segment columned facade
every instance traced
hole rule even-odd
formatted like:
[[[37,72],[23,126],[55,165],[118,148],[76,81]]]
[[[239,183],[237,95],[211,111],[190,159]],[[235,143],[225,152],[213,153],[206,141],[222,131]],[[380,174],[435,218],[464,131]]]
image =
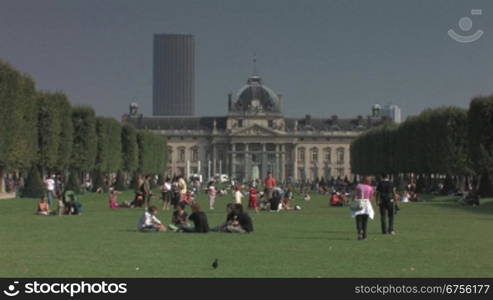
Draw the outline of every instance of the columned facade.
[[[381,123],[381,119],[359,117],[350,119],[340,119],[335,115],[325,118],[313,118],[308,115],[301,118],[284,118],[281,109],[282,97],[263,84],[262,79],[253,75],[235,95],[228,94],[228,115],[221,117],[145,117],[138,114],[135,108],[122,118],[124,122],[133,124],[136,128],[151,130],[164,136],[168,144],[168,167],[167,176],[182,175],[188,176],[201,175],[204,180],[219,174],[226,174],[230,177],[245,182],[265,178],[269,171],[280,181],[313,181],[322,179],[351,177],[350,160],[350,144],[361,132]]]

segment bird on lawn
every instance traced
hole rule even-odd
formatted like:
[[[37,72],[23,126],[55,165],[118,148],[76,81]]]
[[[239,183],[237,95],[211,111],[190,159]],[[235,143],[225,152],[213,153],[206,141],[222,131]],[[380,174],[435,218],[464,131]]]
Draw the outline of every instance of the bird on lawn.
[[[212,266],[215,270],[218,266],[218,259],[216,258],[212,264]]]

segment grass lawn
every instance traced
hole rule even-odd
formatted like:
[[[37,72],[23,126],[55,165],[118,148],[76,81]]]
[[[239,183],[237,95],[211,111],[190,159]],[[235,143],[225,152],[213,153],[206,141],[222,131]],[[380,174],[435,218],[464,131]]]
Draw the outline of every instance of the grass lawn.
[[[304,207],[301,211],[273,213],[267,212],[251,213],[255,228],[254,234],[238,235],[220,233],[196,234],[166,233],[140,233],[136,231],[136,224],[142,209],[108,209],[106,195],[88,194],[79,197],[85,208],[82,216],[34,216],[37,199],[0,200],[0,277],[493,277],[493,199],[482,200],[481,207],[463,207],[446,197],[429,198],[427,202],[402,204],[396,219],[397,236],[380,235],[379,215],[370,223],[368,241],[357,241],[354,222],[346,208],[327,207],[328,198],[316,195],[309,202],[295,201]],[[232,196],[219,197],[216,211],[206,211],[211,227],[225,220],[224,206]],[[158,217],[168,224],[172,213],[159,211]],[[213,269],[210,264],[215,258],[219,258],[219,269]],[[119,196],[119,201],[132,198],[130,192]],[[201,195],[198,201],[206,207],[206,195]],[[152,200],[160,205],[160,201]]]

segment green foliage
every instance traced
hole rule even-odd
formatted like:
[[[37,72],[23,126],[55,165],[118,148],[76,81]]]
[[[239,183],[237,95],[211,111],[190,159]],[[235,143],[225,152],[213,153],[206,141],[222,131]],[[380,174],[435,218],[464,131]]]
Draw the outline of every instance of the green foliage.
[[[37,94],[38,114],[38,121],[37,125],[38,133],[38,164],[44,168],[48,169],[49,171],[54,170],[58,162],[58,151],[60,147],[62,127],[60,120],[60,115],[58,111],[59,107],[54,103],[53,99],[56,95],[42,92]]]
[[[139,150],[139,165],[138,169],[141,174],[157,174],[164,173],[166,166],[166,155],[167,147],[165,139],[161,136],[157,135],[147,131],[140,130],[137,134],[137,139]]]
[[[123,158],[123,169],[127,172],[133,172],[138,169],[139,163],[139,157],[137,139],[137,131],[132,125],[126,124],[122,126],[122,134],[121,134]]]
[[[467,111],[462,109],[453,107],[443,107],[445,108],[430,109],[423,111],[419,116],[411,117],[399,126],[386,124],[373,129],[359,136],[351,145],[351,162],[353,172],[364,175],[373,175],[381,173],[396,174],[400,173],[435,174],[466,175],[471,174],[471,168],[468,145],[467,123]]]
[[[71,169],[73,189],[80,190],[79,176],[97,170],[102,175],[123,171],[130,173],[138,170],[150,174],[162,174],[166,166],[166,141],[160,136],[144,131],[140,133],[140,145],[138,142],[136,129],[130,125],[123,126],[113,118],[96,117],[94,110],[89,107],[71,107],[66,95],[61,92],[36,92],[34,81],[29,76],[19,72],[5,62],[0,61],[0,127],[0,174],[16,171],[29,170],[33,164],[43,172],[63,172]],[[139,156],[139,148],[142,152]]]
[[[41,197],[44,193],[45,189],[44,188],[44,184],[41,178],[38,168],[36,166],[32,166],[30,170],[23,190],[22,193],[22,197],[37,198]]]
[[[129,189],[131,189],[137,192],[139,189],[139,185],[138,180],[139,174],[136,172],[134,172],[131,177],[131,179]]]
[[[493,179],[491,175],[487,173],[483,173],[485,174],[481,175],[479,186],[479,191],[478,189],[479,194],[483,197],[493,197],[493,186],[491,182],[492,178]]]
[[[469,149],[475,173],[481,175],[481,179],[479,188],[481,195],[489,195],[493,189],[493,95],[486,97],[480,97],[476,98],[471,101],[468,116],[468,130],[470,142],[469,145]]]
[[[70,159],[72,151],[73,141],[73,135],[74,133],[72,119],[72,109],[67,97],[62,93],[58,92],[54,94],[52,100],[54,105],[58,106],[58,119],[61,125],[60,138],[58,152],[57,162],[55,170],[60,172],[68,169],[70,164]]]
[[[127,189],[127,188],[123,172],[120,169],[117,173],[115,186],[116,190],[122,191]]]
[[[70,190],[77,194],[79,194],[81,190],[81,183],[80,178],[78,172],[74,171],[70,172],[66,188],[66,191]]]
[[[93,177],[92,175],[93,181],[93,190],[94,192],[101,188],[105,191],[106,191],[106,187],[103,173],[99,170],[96,169],[93,173]]]
[[[121,169],[122,165],[122,152],[121,129],[121,125],[114,118],[97,117],[96,120],[97,146],[97,151],[95,168],[105,173],[115,172]]]
[[[158,177],[157,185],[160,186],[162,186],[164,183],[165,179],[163,174],[159,174]]]
[[[74,107],[71,113],[74,132],[73,133],[73,145],[71,157],[71,168],[76,170],[88,172],[94,168],[96,159],[97,149],[96,120],[94,110],[89,107]]]
[[[472,160],[476,174],[481,175],[485,173],[493,174],[493,95],[486,97],[480,97],[476,98],[471,101],[468,116],[468,122],[469,126],[468,130],[470,142],[469,145]],[[488,177],[493,180],[493,175]],[[493,186],[493,181],[489,183]]]
[[[37,117],[37,107],[35,99],[35,85],[32,79],[27,75],[22,74],[3,61],[0,61],[0,163],[0,168],[8,170],[19,169],[28,170],[37,157],[37,133],[36,129]]]

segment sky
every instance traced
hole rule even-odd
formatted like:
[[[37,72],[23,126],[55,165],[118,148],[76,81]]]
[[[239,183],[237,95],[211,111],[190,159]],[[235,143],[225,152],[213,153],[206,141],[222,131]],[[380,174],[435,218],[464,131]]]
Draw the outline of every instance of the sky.
[[[152,115],[152,51],[153,35],[157,33],[185,33],[194,35],[196,47],[195,109],[198,116],[221,116],[227,113],[227,93],[237,91],[253,72],[253,54],[257,56],[257,70],[266,85],[282,95],[284,115],[292,117],[310,114],[314,117],[328,117],[335,114],[345,118],[369,114],[373,104],[395,103],[401,107],[404,116],[416,114],[426,108],[452,105],[466,108],[473,96],[493,94],[493,0],[358,0],[323,0],[319,1],[259,0],[183,0],[179,1],[123,0],[30,0],[1,0],[0,5],[0,58],[33,77],[39,90],[65,92],[73,105],[89,105],[95,108],[97,114],[119,118],[128,111],[129,103],[136,101],[144,115]],[[477,41],[459,44],[446,33],[451,29],[464,36],[470,36],[479,30],[485,32]],[[473,26],[464,31],[459,25],[459,19],[468,17]],[[482,15],[471,15],[471,9],[482,9]]]

